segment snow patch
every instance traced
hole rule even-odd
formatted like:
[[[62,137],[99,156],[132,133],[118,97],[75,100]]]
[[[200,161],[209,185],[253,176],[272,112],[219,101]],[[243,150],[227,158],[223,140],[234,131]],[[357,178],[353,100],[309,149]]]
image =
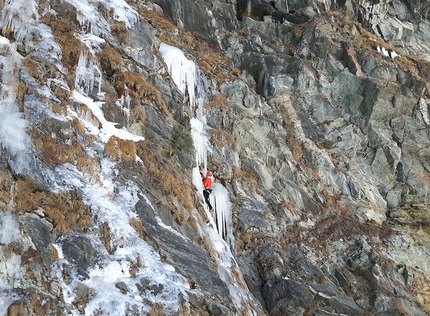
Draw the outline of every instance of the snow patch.
[[[76,288],[81,282],[92,289],[96,289],[94,296],[88,303],[85,310],[86,315],[93,315],[104,311],[116,315],[126,315],[130,307],[140,314],[145,314],[149,312],[148,301],[162,304],[168,315],[179,309],[179,297],[187,298],[188,294],[191,290],[186,279],[176,272],[173,266],[162,262],[157,250],[153,248],[140,238],[134,227],[130,225],[129,219],[137,217],[134,211],[136,203],[142,198],[148,200],[133,182],[121,184],[114,180],[117,171],[114,167],[114,163],[107,159],[103,159],[100,177],[101,183],[90,182],[75,166],[68,164],[57,166],[54,170],[44,169],[43,174],[45,181],[53,191],[61,191],[66,187],[80,192],[86,204],[91,206],[92,211],[96,216],[97,223],[107,223],[111,231],[111,245],[114,250],[113,254],[106,254],[105,258],[96,266],[88,271],[89,278],[80,282],[77,275],[73,275],[73,281],[68,284],[62,283],[65,302],[69,304],[75,299]],[[150,291],[142,291],[136,286],[143,278],[160,285],[160,292],[155,294]],[[62,262],[68,264],[63,258],[59,250],[60,259],[57,265],[57,275],[62,280]],[[133,276],[130,272],[131,264],[141,262]],[[121,293],[118,287],[119,281],[128,289],[126,294]],[[101,237],[96,233],[87,237],[89,237],[96,242]],[[77,310],[72,310],[71,315],[80,315]]]
[[[110,138],[111,136],[115,136],[121,139],[126,140],[139,141],[144,140],[144,138],[133,134],[124,129],[119,129],[115,127],[116,123],[107,121],[104,116],[103,112],[100,107],[104,102],[99,102],[92,99],[82,94],[75,90],[72,95],[74,100],[79,103],[86,105],[90,109],[92,113],[99,121],[101,125],[100,129],[93,125],[92,128],[93,131],[97,130],[102,141],[106,143]],[[69,114],[72,116],[79,116],[74,112],[69,110]],[[87,127],[91,126],[91,123],[87,121],[85,125]]]

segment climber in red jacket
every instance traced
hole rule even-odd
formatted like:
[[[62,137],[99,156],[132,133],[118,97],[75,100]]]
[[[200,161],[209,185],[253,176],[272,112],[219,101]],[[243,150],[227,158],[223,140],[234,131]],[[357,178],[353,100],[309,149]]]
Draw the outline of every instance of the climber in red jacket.
[[[209,210],[211,213],[215,211],[214,210],[210,202],[209,197],[212,192],[212,172],[208,171],[205,176],[203,169],[204,169],[202,163],[199,167],[200,173],[202,177],[202,181],[204,188],[203,193],[205,200],[205,201],[209,208]]]

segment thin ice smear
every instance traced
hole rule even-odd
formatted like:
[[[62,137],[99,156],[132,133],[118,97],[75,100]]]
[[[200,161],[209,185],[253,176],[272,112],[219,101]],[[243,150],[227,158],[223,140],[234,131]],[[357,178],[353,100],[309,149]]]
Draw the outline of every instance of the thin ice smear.
[[[117,123],[107,121],[104,116],[103,112],[100,107],[104,103],[102,102],[94,101],[94,100],[76,91],[73,91],[73,99],[77,102],[81,104],[87,105],[90,110],[92,111],[93,115],[97,118],[101,125],[101,127],[99,130],[97,126],[93,126],[93,130],[97,130],[103,142],[107,142],[111,136],[115,136],[121,139],[128,140],[139,141],[144,140],[144,138],[133,134],[124,129],[119,129],[115,127]],[[77,114],[70,111],[71,115],[79,116]]]

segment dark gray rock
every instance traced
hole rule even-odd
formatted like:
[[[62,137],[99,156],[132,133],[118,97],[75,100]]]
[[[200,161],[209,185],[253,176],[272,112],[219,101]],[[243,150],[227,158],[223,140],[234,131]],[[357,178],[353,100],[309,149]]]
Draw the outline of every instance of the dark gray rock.
[[[45,266],[50,266],[51,262],[51,257],[52,245],[54,242],[56,237],[53,233],[53,225],[46,220],[41,218],[35,214],[26,213],[20,217],[20,219],[23,225],[25,232],[29,235],[37,250],[43,259]]]
[[[129,290],[126,284],[124,283],[126,282],[117,282],[115,285],[115,286],[122,294],[126,294],[130,291]]]
[[[311,290],[315,295],[318,300],[322,300],[328,305],[332,307],[335,312],[339,313],[344,313],[350,315],[364,315],[365,311],[358,306],[351,297],[347,295],[337,287],[329,283],[324,284],[314,284],[310,285]]]
[[[72,264],[76,265],[79,273],[85,277],[85,271],[92,267],[99,262],[101,258],[100,249],[94,245],[92,239],[86,236],[82,235],[73,235],[65,237],[61,242],[63,252],[66,259]]]
[[[296,306],[301,306],[306,309],[311,309],[315,307],[314,296],[311,291],[306,288],[303,284],[286,278],[282,278],[276,283],[267,282],[264,286],[262,291],[266,301],[267,309],[271,315],[282,315],[294,311]]]
[[[267,213],[267,206],[263,205],[251,204],[251,203],[256,201],[249,201],[249,203],[244,203],[240,209],[235,215],[238,220],[238,228],[243,231],[247,233],[256,233],[263,232],[270,235],[276,235],[279,229],[276,223],[276,219],[272,216]]]
[[[206,252],[205,252],[197,245],[185,238],[180,238],[171,231],[161,226],[155,220],[154,211],[144,200],[140,200],[136,205],[136,211],[145,227],[145,231],[153,242],[155,243],[160,250],[160,255],[165,261],[174,266],[176,271],[186,277],[192,282],[194,287],[203,293],[207,293],[206,301],[214,303],[218,300],[222,299],[224,308],[231,309],[232,301],[224,295],[229,291],[227,286],[217,273],[213,262]],[[202,301],[199,305],[204,305]]]
[[[73,23],[78,26],[77,12],[77,8],[73,5],[63,0],[50,0],[49,2],[52,9],[59,13],[61,17],[65,18],[64,19]]]
[[[154,284],[152,280],[148,278],[141,278],[139,284],[137,284],[141,291],[147,290],[155,294],[155,295],[159,294],[163,291],[164,287],[162,284]]]

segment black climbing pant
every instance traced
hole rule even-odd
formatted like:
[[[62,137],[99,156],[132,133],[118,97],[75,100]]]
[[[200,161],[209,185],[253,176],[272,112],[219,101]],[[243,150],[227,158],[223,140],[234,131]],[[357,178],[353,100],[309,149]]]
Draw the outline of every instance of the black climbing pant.
[[[205,200],[205,201],[209,208],[209,210],[212,210],[213,208],[210,202],[209,197],[212,191],[210,190],[205,189],[204,191],[203,189],[203,193]]]

